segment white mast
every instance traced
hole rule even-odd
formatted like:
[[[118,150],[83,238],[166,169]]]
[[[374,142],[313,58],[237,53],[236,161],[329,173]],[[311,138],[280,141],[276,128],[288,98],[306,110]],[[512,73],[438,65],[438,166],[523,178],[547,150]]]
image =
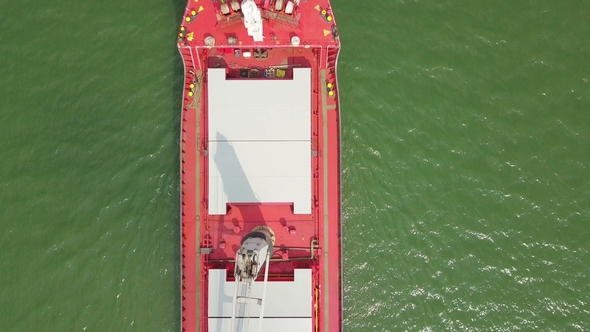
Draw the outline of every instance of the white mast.
[[[248,35],[253,37],[255,42],[259,42],[263,41],[263,28],[261,14],[260,10],[257,6],[254,0],[243,0],[241,4],[242,10],[244,17],[244,24],[248,31]]]

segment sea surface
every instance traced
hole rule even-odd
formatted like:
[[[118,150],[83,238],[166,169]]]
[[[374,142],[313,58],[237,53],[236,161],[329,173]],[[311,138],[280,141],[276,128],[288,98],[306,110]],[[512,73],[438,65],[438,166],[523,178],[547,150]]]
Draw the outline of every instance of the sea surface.
[[[590,331],[590,1],[522,0],[456,1],[446,0],[332,0],[343,46],[338,68],[342,120],[344,299],[344,331]],[[0,1],[0,331],[179,331],[179,131],[183,66],[174,45],[185,4],[183,0]]]

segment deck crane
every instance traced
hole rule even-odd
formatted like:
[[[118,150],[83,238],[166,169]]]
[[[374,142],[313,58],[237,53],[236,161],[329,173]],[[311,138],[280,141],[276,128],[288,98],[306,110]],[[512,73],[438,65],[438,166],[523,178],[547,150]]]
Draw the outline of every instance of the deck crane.
[[[235,282],[231,322],[231,332],[247,332],[249,324],[250,312],[251,305],[256,304],[260,306],[260,311],[258,328],[258,332],[262,331],[265,301],[268,279],[269,263],[272,255],[275,238],[273,231],[269,227],[263,226],[258,226],[248,234],[242,238],[240,248],[236,251],[234,274]],[[264,274],[262,294],[258,298],[252,295],[253,286],[260,273],[262,265],[264,268]]]

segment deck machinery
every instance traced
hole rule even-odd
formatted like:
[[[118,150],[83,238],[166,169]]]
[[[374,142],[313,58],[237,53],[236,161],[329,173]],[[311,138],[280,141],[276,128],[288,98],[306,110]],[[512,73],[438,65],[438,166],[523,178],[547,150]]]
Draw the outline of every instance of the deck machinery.
[[[269,266],[274,242],[271,239],[272,230],[264,226],[259,226],[242,239],[240,247],[236,253],[234,273],[235,281],[231,325],[231,331],[241,331],[250,325],[247,320],[250,316],[250,305],[255,304],[260,306],[259,310],[258,331],[262,331],[262,325],[264,314],[264,308],[268,279]],[[262,267],[264,267],[264,274],[261,297],[252,297],[252,291],[254,283],[258,277]],[[246,318],[240,325],[236,317],[242,317]],[[236,311],[241,304],[239,312]]]

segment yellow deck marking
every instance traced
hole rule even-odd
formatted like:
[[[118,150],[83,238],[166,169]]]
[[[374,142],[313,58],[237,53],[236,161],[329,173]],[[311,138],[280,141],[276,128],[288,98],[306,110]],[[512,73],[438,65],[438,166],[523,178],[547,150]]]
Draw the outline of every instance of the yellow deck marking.
[[[317,4],[314,8],[319,11],[320,11],[320,6],[318,5]]]
[[[324,37],[328,36],[331,32],[331,31],[324,29],[323,28]]]
[[[200,6],[198,10],[199,13],[204,10],[204,7],[202,6]]]

